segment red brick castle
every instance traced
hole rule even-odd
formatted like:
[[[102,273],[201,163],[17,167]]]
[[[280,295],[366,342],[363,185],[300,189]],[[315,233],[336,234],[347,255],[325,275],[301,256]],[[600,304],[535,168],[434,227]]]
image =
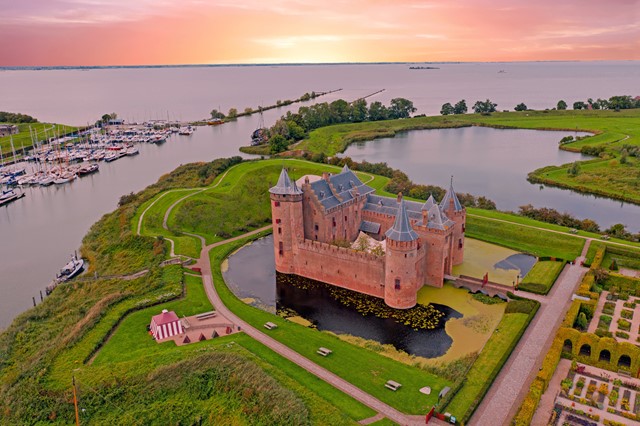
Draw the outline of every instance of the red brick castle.
[[[346,165],[338,175],[304,176],[300,185],[291,179],[284,168],[276,185],[270,189],[276,270],[281,273],[298,275],[381,298],[391,307],[404,309],[413,307],[417,301],[417,292],[424,284],[442,288],[445,275],[451,274],[452,266],[462,263],[463,256],[466,210],[461,205],[451,185],[439,205],[430,197],[424,204],[403,200],[400,194],[397,199],[374,195],[375,190],[362,182]],[[351,248],[334,245],[336,241],[352,243]],[[380,246],[368,251],[367,246]]]

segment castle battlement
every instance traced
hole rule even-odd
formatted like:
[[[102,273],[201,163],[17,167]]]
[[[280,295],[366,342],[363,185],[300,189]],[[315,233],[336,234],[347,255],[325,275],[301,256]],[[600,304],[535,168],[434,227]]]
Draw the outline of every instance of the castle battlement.
[[[333,175],[325,173],[322,178],[311,182],[307,179],[300,190],[284,168],[277,184],[270,189],[276,268],[281,273],[296,274],[384,299],[389,306],[397,308],[410,308],[416,304],[418,290],[425,285],[442,287],[445,275],[451,274],[452,265],[462,263],[466,212],[459,202],[451,186],[439,206],[431,196],[424,204],[403,200],[400,194],[397,199],[375,195],[375,190],[360,181],[358,177],[345,166],[341,173]],[[353,244],[363,232],[385,246],[383,256],[336,245],[336,240]]]

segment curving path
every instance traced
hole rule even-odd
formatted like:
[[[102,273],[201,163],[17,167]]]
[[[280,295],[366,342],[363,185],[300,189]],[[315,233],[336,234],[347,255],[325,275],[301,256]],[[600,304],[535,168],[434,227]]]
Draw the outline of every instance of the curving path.
[[[225,306],[215,289],[213,283],[209,253],[211,249],[261,232],[270,229],[271,225],[264,227],[239,236],[203,247],[200,258],[194,266],[200,267],[206,294],[216,310],[223,316],[238,326],[248,335],[271,349],[275,352],[291,361],[360,402],[393,421],[403,425],[424,425],[424,417],[407,415],[386,404],[324,368],[306,358],[244,321]],[[434,420],[432,424],[438,424]]]

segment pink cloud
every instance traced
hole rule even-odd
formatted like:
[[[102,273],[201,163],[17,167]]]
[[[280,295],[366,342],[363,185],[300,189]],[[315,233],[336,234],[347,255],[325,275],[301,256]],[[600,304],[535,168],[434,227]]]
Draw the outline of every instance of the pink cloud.
[[[397,2],[378,0],[329,0],[313,2],[297,0],[28,0],[12,3],[0,17],[0,36],[4,40],[0,65],[82,65],[237,62],[364,61],[458,61],[640,59],[640,1],[556,0],[522,1],[492,0],[405,0]]]

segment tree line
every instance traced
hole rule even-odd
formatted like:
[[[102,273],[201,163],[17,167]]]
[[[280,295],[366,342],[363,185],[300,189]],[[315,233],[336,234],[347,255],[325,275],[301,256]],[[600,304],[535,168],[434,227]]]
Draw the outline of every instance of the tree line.
[[[300,107],[297,113],[288,112],[266,131],[271,153],[278,153],[286,150],[291,143],[301,140],[311,131],[318,128],[335,124],[408,118],[416,111],[412,101],[404,98],[393,98],[388,107],[377,101],[368,105],[365,99],[359,99],[350,103],[341,98],[330,103],[325,102],[307,106]]]
[[[555,209],[543,207],[541,208],[535,208],[530,203],[519,207],[518,215],[544,222],[581,230],[589,232],[600,233],[601,231],[599,225],[594,221],[590,219],[579,219],[568,213],[561,213]],[[601,232],[602,233],[613,237],[631,241],[640,241],[640,233],[634,234],[628,231],[624,224],[615,224]]]
[[[634,97],[627,95],[617,95],[606,99],[599,98],[595,100],[589,98],[585,101],[579,101],[573,102],[572,106],[574,110],[592,109],[595,110],[613,110],[618,111],[624,109],[629,109],[640,108],[640,97]],[[463,99],[452,105],[448,102],[442,105],[440,112],[441,115],[467,114],[468,110],[465,99]],[[474,113],[487,114],[497,111],[497,104],[488,99],[484,101],[476,101],[472,108]],[[568,105],[565,100],[560,100],[553,109],[558,110],[568,110]],[[525,111],[530,110],[525,103],[520,103],[514,107],[514,111]]]
[[[13,113],[4,111],[0,111],[0,123],[13,123],[17,124],[24,123],[35,123],[39,121],[31,116],[25,114],[17,113]]]

